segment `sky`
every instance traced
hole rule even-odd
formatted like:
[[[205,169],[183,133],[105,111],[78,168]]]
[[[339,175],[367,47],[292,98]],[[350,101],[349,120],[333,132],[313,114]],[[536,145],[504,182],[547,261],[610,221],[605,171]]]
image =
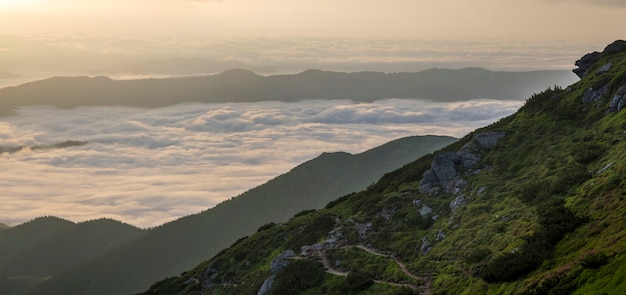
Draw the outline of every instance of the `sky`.
[[[210,66],[201,70],[189,67],[175,70],[162,64],[163,59],[177,61],[178,67],[184,67],[181,58],[192,58],[207,61],[238,61],[242,67],[264,73],[299,72],[311,68],[344,71],[378,70],[387,72],[402,71],[417,71],[435,67],[457,68],[474,66],[500,70],[570,69],[574,61],[586,52],[597,49],[625,35],[626,31],[621,21],[626,10],[626,0],[528,0],[520,1],[486,0],[297,0],[132,0],[0,0],[0,76],[20,75],[23,79],[9,83],[0,81],[1,86],[54,75],[108,75],[119,79],[172,74],[204,74],[224,71],[224,67]],[[161,62],[161,70],[137,69],[136,62]]]
[[[482,67],[493,70],[519,71],[549,69],[571,70],[578,57],[625,37],[626,0],[615,0],[284,0],[0,0],[0,88],[52,76],[105,75],[118,79],[213,74],[238,66],[263,74],[293,73],[312,68],[339,71],[417,71],[433,68]],[[0,221],[14,225],[42,215],[56,215],[76,221],[108,216],[145,228],[205,209],[256,186],[323,152],[342,151],[357,153],[403,136],[433,134],[459,136],[515,111],[521,102],[475,101],[467,103],[427,104],[422,101],[386,100],[364,105],[341,101],[325,102],[181,105],[151,110],[124,108],[84,108],[61,110],[45,107],[22,108],[13,116],[0,118],[0,146],[51,144],[72,140],[88,140],[87,146],[41,152],[25,150],[14,154],[0,154]]]

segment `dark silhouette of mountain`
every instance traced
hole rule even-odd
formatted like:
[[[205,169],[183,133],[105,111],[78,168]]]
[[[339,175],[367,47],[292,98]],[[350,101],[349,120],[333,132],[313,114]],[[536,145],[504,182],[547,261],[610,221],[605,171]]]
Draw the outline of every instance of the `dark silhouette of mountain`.
[[[217,75],[179,78],[132,80],[115,80],[105,77],[56,77],[0,89],[0,115],[7,115],[18,106],[39,105],[49,105],[65,108],[94,105],[152,107],[160,107],[185,102],[252,102],[272,100],[290,102],[311,99],[347,99],[357,101],[373,101],[378,99],[395,98],[427,99],[435,101],[459,101],[480,98],[512,100],[520,100],[551,85],[567,85],[575,79],[574,74],[564,71],[495,72],[477,68],[467,68],[458,70],[434,69],[416,73],[394,73],[366,72],[346,73],[311,70],[293,75],[260,76],[252,72],[240,69],[230,70]]]
[[[0,276],[0,290],[3,290],[2,294],[20,294],[46,279],[94,258],[102,255],[143,236],[144,231],[127,224],[108,219],[102,219],[84,222],[76,224],[72,222],[52,217],[39,218],[27,223],[5,230],[0,233]]]
[[[625,180],[626,162],[626,41],[619,40],[578,62],[576,71],[583,79],[566,88],[553,87],[531,96],[516,113],[486,127],[477,130],[437,152],[430,154],[385,175],[375,184],[358,193],[347,195],[330,203],[322,210],[302,212],[287,222],[262,227],[253,235],[241,239],[212,258],[173,278],[164,278],[142,294],[387,294],[626,294],[626,219]]]
[[[3,79],[16,78],[21,76],[17,74],[12,72],[1,70],[0,71],[0,79]]]
[[[263,224],[285,221],[299,211],[318,208],[342,195],[365,188],[385,173],[456,140],[450,137],[438,136],[417,136],[397,140],[357,155],[345,153],[325,153],[260,186],[198,214],[185,217],[150,230],[143,238],[52,278],[37,287],[31,294],[127,294],[144,290],[154,281],[167,276],[178,275],[182,271],[191,267],[199,260],[207,259],[243,236],[254,233]]]
[[[10,226],[4,223],[0,223],[0,230],[4,230],[10,228]]]
[[[155,59],[139,61],[135,61],[122,63],[102,69],[97,70],[97,72],[104,73],[120,73],[146,75],[154,74],[175,75],[206,74],[210,74],[222,72],[234,68],[243,68],[263,72],[273,72],[277,69],[267,66],[256,66],[244,64],[243,62],[231,60],[232,61],[225,61],[209,60],[201,58],[165,58],[161,59]]]

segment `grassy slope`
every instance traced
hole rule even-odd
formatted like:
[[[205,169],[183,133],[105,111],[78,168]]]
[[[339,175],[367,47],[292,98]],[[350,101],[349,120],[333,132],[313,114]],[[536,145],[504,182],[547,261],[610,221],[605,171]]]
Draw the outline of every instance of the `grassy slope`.
[[[343,233],[344,243],[351,245],[364,244],[380,252],[392,254],[404,263],[412,274],[428,277],[423,284],[434,294],[626,294],[625,186],[626,158],[626,111],[607,113],[608,105],[618,87],[626,83],[626,52],[605,56],[591,68],[591,74],[566,90],[551,89],[534,96],[515,114],[479,131],[506,131],[506,135],[493,150],[485,153],[477,169],[463,170],[461,177],[470,184],[462,191],[467,203],[453,213],[448,205],[456,196],[443,194],[428,196],[417,193],[422,174],[429,167],[433,157],[427,156],[386,175],[375,185],[360,193],[348,195],[330,204],[325,209],[295,217],[289,222],[268,228],[238,242],[179,277],[169,278],[154,285],[146,294],[199,294],[201,290],[223,294],[255,294],[269,273],[270,260],[287,248],[299,251],[299,246],[324,240],[327,235],[310,229],[326,215],[336,221],[333,227]],[[390,282],[410,282],[411,278],[387,259],[379,259],[368,253],[354,253],[344,248],[326,252],[343,265],[347,265],[379,281],[361,294],[411,292],[394,286]],[[325,274],[323,282],[308,290],[307,294],[327,293],[333,290],[350,290],[347,278]],[[580,99],[589,88],[599,89],[608,84],[609,93],[592,104],[583,104]],[[439,219],[422,218],[413,204],[415,198],[433,208]],[[372,222],[370,232],[361,239],[357,233],[357,225]],[[443,150],[455,151],[472,138],[468,136]],[[606,74],[596,74],[597,70],[609,61],[614,64]],[[423,255],[422,248],[424,237],[432,244],[431,250]],[[383,212],[393,212],[389,220],[383,218]],[[445,237],[437,242],[437,233],[445,233]],[[525,265],[514,273],[510,269]],[[602,174],[597,172],[612,163]],[[217,273],[212,279],[206,274]]]

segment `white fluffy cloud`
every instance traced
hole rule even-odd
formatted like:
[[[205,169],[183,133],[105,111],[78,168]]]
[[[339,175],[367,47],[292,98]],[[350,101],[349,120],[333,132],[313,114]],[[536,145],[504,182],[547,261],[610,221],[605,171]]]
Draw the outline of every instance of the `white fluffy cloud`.
[[[358,153],[397,138],[411,135],[440,134],[459,136],[514,112],[521,102],[482,100],[448,104],[392,99],[368,103],[352,103],[348,101],[308,101],[297,103],[278,102],[211,104],[184,104],[155,109],[112,107],[88,107],[64,110],[47,107],[21,108],[16,116],[0,118],[0,146],[28,146],[59,143],[68,140],[89,141],[85,146],[43,151],[24,150],[13,154],[0,154],[0,200],[0,221],[16,224],[41,215],[55,215],[78,221],[105,216],[122,220],[143,227],[154,226],[181,216],[201,211],[260,184],[326,151],[344,151]]]

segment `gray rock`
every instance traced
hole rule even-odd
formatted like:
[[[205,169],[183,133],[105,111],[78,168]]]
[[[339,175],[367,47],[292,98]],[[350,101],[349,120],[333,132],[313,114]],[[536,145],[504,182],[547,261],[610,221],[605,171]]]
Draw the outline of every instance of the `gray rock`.
[[[487,132],[481,132],[477,133],[474,135],[474,139],[478,144],[478,145],[484,149],[491,149],[496,146],[498,142],[501,138],[505,137],[506,133],[503,131],[498,132],[494,131],[489,131]]]
[[[436,155],[431,165],[431,169],[436,176],[439,183],[442,183],[453,179],[458,175],[456,170],[454,166],[455,164],[455,160],[459,161],[460,157],[454,153],[441,153]]]
[[[601,89],[594,90],[593,88],[589,88],[585,93],[582,98],[582,102],[585,103],[592,103],[596,101],[603,96],[607,94],[608,90],[608,85],[604,85]]]
[[[438,220],[440,216],[438,215],[434,215],[434,217],[433,215],[431,219],[434,221]]]
[[[432,246],[427,237],[424,237],[422,240],[421,251],[422,255],[426,255],[432,248]]]
[[[622,40],[617,40],[612,43],[608,45],[607,46],[603,51],[604,54],[612,54],[621,52],[626,50],[626,41]]]
[[[266,279],[257,293],[257,295],[266,295],[270,293],[275,275],[272,275]]]
[[[424,218],[428,217],[433,211],[431,208],[425,205],[419,210],[419,214]]]
[[[446,193],[453,194],[457,194],[461,192],[468,185],[466,181],[460,178],[456,178],[454,179],[449,181],[444,184],[444,190]]]
[[[461,206],[465,204],[465,199],[463,195],[460,195],[456,197],[449,205],[450,208],[453,213]]]
[[[420,201],[422,200],[414,199],[413,198],[412,204],[413,202],[413,206],[418,207],[420,206],[422,202]]]
[[[440,230],[442,229],[438,230],[436,238],[436,241],[440,241],[444,239],[446,236],[442,230]]]
[[[573,72],[580,78],[581,78],[585,77],[588,73],[589,68],[599,60],[600,58],[601,53],[597,52],[593,52],[585,55],[580,59],[575,62],[575,64],[578,68],[574,69]]]
[[[485,186],[480,187],[477,191],[477,195],[479,195],[483,194],[486,190],[487,187]]]
[[[618,101],[617,110],[618,112],[622,110],[626,105],[626,93],[625,96],[624,94],[619,102]]]
[[[597,74],[602,74],[610,70],[610,69],[612,65],[612,63],[608,62],[610,63],[608,63],[603,66],[598,70]]]
[[[271,271],[274,275],[275,274],[283,268],[289,263],[287,259],[290,258],[297,256],[295,252],[291,250],[285,250],[277,256],[273,258],[270,264]]]

